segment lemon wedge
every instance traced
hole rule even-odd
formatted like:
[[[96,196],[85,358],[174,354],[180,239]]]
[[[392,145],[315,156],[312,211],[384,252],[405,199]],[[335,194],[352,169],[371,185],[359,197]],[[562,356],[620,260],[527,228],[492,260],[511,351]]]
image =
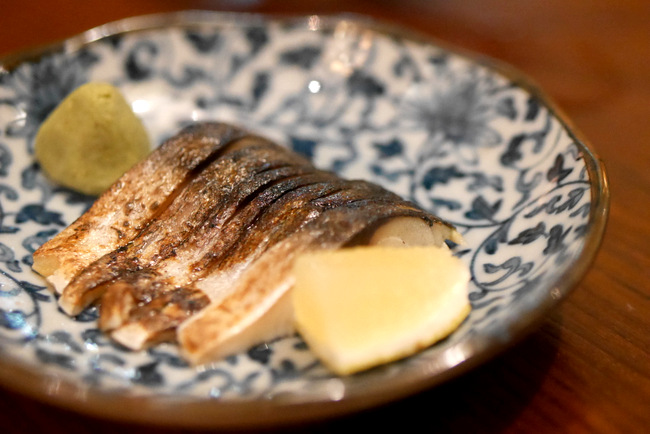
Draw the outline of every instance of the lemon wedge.
[[[467,266],[445,247],[377,247],[373,246],[307,253],[297,258],[294,265],[295,282],[292,298],[296,327],[309,347],[328,368],[340,375],[350,374],[409,356],[446,337],[458,327],[468,315],[471,308],[468,300],[467,287],[470,276]]]

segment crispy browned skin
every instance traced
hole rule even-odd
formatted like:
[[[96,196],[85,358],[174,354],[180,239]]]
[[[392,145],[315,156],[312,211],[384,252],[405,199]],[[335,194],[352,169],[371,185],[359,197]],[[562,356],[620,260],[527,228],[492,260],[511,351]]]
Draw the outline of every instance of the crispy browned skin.
[[[208,123],[193,125],[163,144],[148,157],[126,173],[105,193],[98,199],[88,211],[54,238],[43,245],[34,253],[34,270],[42,275],[61,293],[72,278],[94,261],[131,240],[157,216],[185,183],[194,176],[194,172],[198,170],[227,144],[243,135],[243,130],[225,124]]]
[[[303,206],[310,200],[336,190],[335,176],[319,172],[303,176],[292,176],[268,186],[227,220],[222,215],[222,222],[206,222],[176,254],[159,263],[157,269],[167,275],[173,274],[173,280],[179,284],[189,284],[193,282],[195,286],[202,289],[217,301],[234,288],[234,283],[247,264],[253,263],[266,249],[296,230],[311,218],[312,209]],[[147,329],[151,334],[150,339],[156,340],[155,331],[130,315],[122,317],[122,323],[132,323],[126,327],[133,331],[138,330],[143,334]],[[124,292],[125,301],[115,302],[120,305],[127,304],[131,296]],[[134,322],[141,323],[136,329]],[[263,232],[260,227],[268,229]]]
[[[224,237],[217,237],[223,226],[236,211],[242,202],[261,187],[278,179],[296,176],[314,168],[299,156],[289,153],[275,144],[254,142],[242,148],[237,146],[232,146],[205,168],[190,181],[165,210],[151,220],[143,230],[124,246],[103,256],[87,267],[74,278],[64,290],[59,302],[63,309],[70,314],[77,314],[102,295],[109,283],[142,270],[145,274],[159,267],[161,262],[180,263],[178,256],[188,251],[192,254],[201,250],[207,256],[220,247],[213,245]],[[170,277],[176,284],[183,285],[191,282],[186,275],[198,266],[185,262]]]
[[[348,181],[316,168],[301,156],[261,138],[221,124],[198,124],[166,143],[165,147],[184,146],[203,156],[199,163],[187,164],[187,158],[178,161],[153,155],[159,173],[186,173],[156,201],[148,196],[147,201],[158,204],[154,212],[138,213],[138,225],[127,225],[131,230],[103,249],[84,254],[85,263],[75,265],[75,275],[66,286],[59,301],[65,312],[76,314],[95,301],[101,299],[99,326],[120,342],[135,349],[164,340],[174,340],[180,325],[179,341],[187,358],[196,363],[227,355],[245,346],[287,332],[292,324],[286,294],[291,285],[290,267],[296,255],[306,250],[338,248],[359,238],[363,232],[393,217],[415,217],[433,225],[444,225],[432,215],[376,185],[361,181]],[[109,209],[108,199],[132,204],[143,194],[123,185],[120,190],[128,195],[116,197],[112,188],[80,221],[106,228],[118,220],[108,216],[103,222],[98,211]],[[92,231],[70,229],[44,247],[42,252],[64,251],[68,258],[76,257],[75,240],[83,253],[94,235]],[[152,163],[144,162],[123,176],[123,180],[138,179]],[[177,155],[174,150],[163,148],[161,154]],[[114,206],[112,212],[123,210],[125,205]],[[71,231],[84,236],[71,237]],[[120,219],[128,219],[123,211]],[[211,150],[198,151],[202,146]]]

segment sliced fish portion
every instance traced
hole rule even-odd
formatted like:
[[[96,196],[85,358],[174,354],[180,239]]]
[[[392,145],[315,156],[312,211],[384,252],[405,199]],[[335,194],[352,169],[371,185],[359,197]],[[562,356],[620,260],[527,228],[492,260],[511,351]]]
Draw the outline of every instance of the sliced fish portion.
[[[94,261],[128,242],[150,223],[197,171],[226,145],[245,134],[243,130],[226,124],[216,123],[205,123],[190,126],[160,146],[147,158],[128,171],[99,198],[88,211],[54,238],[43,245],[33,254],[33,269],[46,278],[58,293],[62,292],[72,278]]]
[[[175,257],[180,249],[192,248],[197,244],[205,242],[206,232],[199,230],[202,226],[209,229],[208,233],[215,235],[220,229],[223,221],[235,212],[240,203],[259,187],[260,182],[269,182],[269,173],[290,167],[293,174],[300,173],[301,168],[306,167],[306,162],[291,155],[278,146],[253,144],[242,148],[243,139],[232,145],[187,183],[166,208],[153,218],[136,236],[123,246],[102,256],[78,273],[63,290],[59,302],[62,309],[70,315],[76,315],[102,295],[108,283],[142,270],[148,273],[164,260]],[[180,273],[168,277],[181,285],[187,282]],[[192,235],[198,230],[204,232],[198,237]],[[281,149],[281,155],[287,157],[283,159],[276,156]]]
[[[99,327],[125,346],[135,350],[164,341],[178,341],[185,356],[192,363],[203,363],[242,351],[252,345],[293,332],[293,317],[288,295],[293,283],[291,270],[294,258],[303,252],[320,249],[334,249],[359,244],[442,245],[447,238],[457,243],[460,237],[451,226],[413,204],[376,185],[363,181],[344,180],[332,173],[317,169],[304,158],[267,140],[223,124],[207,123],[194,125],[160,147],[150,158],[125,174],[86,214],[35,253],[35,269],[46,277],[61,294],[59,304],[66,313],[74,316],[90,305],[100,301]],[[117,237],[114,227],[126,227]]]

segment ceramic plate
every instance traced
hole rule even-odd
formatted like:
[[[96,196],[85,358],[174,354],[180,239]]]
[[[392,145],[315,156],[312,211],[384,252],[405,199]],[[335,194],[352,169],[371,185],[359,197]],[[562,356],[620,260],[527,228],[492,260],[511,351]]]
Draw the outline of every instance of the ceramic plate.
[[[383,403],[433,386],[485,361],[524,335],[577,283],[595,255],[605,224],[608,199],[601,163],[542,95],[517,74],[484,60],[480,61],[403,31],[356,17],[275,18],[200,12],[134,18],[104,26],[39,52],[6,58],[0,71],[0,354],[2,384],[32,396],[93,415],[148,423],[239,427],[307,420],[349,412]],[[162,345],[143,352],[129,352],[111,342],[96,329],[94,307],[72,320],[57,309],[55,297],[30,267],[34,250],[81,214],[93,200],[52,184],[45,179],[33,157],[33,138],[44,118],[71,91],[87,81],[108,81],[119,87],[157,144],[192,120],[227,120],[268,136],[310,157],[320,168],[331,169],[348,178],[363,178],[380,184],[455,224],[468,242],[455,251],[470,267],[472,278],[469,293],[473,309],[468,319],[447,339],[410,358],[346,378],[333,376],[319,364],[298,336],[286,337],[200,369],[188,367],[173,345]]]

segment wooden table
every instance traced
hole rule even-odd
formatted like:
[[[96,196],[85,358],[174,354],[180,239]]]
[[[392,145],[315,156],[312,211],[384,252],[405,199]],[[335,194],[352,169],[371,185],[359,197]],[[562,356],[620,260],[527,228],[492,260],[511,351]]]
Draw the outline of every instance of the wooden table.
[[[139,14],[191,8],[307,14],[352,11],[401,24],[456,45],[506,61],[536,80],[567,114],[606,163],[611,184],[612,202],[608,231],[594,265],[569,298],[529,338],[486,365],[443,386],[387,406],[304,429],[323,433],[349,427],[363,428],[365,432],[379,428],[409,430],[416,426],[451,432],[650,432],[650,3],[643,0],[531,0],[524,2],[502,2],[495,0],[420,1],[390,0],[326,1],[183,0],[35,1],[3,3],[0,9],[0,55],[66,37],[108,21]],[[0,389],[0,425],[3,433],[53,432],[80,433],[145,433],[157,430],[91,419],[44,405]]]

